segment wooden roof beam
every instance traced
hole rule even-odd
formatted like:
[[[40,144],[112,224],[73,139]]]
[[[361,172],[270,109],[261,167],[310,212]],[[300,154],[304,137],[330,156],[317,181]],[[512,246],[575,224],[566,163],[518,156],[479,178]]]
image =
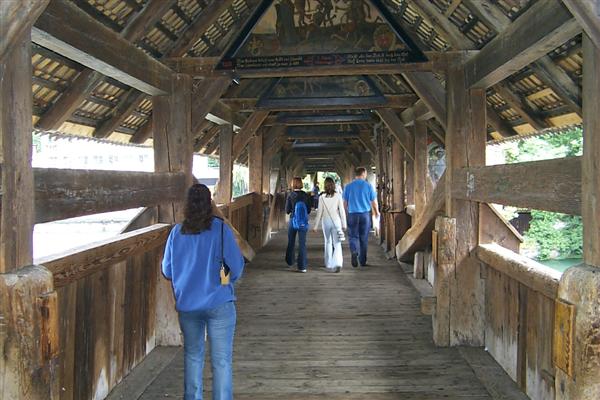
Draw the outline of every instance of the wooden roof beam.
[[[557,94],[569,107],[574,112],[581,116],[582,115],[581,98],[581,91],[579,87],[562,68],[555,64],[549,56],[545,55],[533,63],[530,67],[537,77]],[[489,26],[501,32],[511,24],[511,20],[497,7],[491,4],[489,0],[464,0],[465,5],[476,14]]]
[[[269,114],[269,111],[255,111],[246,121],[234,138],[233,145],[233,159],[237,159],[241,154],[248,144],[250,140],[255,134]]]
[[[442,35],[451,45],[454,49],[463,50],[473,49],[474,45],[460,30],[460,29],[449,20],[448,16],[444,15],[434,4],[428,1],[418,1],[412,0],[410,3],[431,25],[440,30]]]
[[[99,72],[113,78],[147,94],[156,95],[164,95],[170,91],[170,81],[173,71],[94,19],[68,0],[53,0],[36,22],[32,30],[32,41]]]
[[[57,130],[69,118],[85,99],[101,81],[103,77],[100,73],[86,67],[74,80],[71,84],[59,97],[47,111],[41,116],[36,125],[39,129],[48,130]],[[133,43],[141,38],[144,34],[150,30],[153,26],[166,12],[176,0],[150,0],[146,5],[143,10],[133,17],[131,19],[119,35],[125,39]]]
[[[0,62],[2,62],[6,54],[17,44],[19,39],[31,26],[38,18],[44,10],[49,2],[49,0],[30,0],[28,1],[0,1],[0,36],[3,40],[0,40]]]
[[[379,109],[377,112],[385,124],[393,135],[395,139],[397,139],[410,158],[414,160],[414,153],[415,149],[414,142],[414,138],[411,133],[404,126],[404,124],[398,115],[391,109]]]
[[[207,30],[212,25],[216,22],[221,15],[227,10],[229,6],[233,4],[233,0],[221,0],[219,1],[214,1],[203,9],[200,14],[198,19],[194,22],[192,26],[183,33],[174,45],[169,54],[170,57],[181,57],[194,45]]]
[[[600,49],[600,5],[597,0],[591,0],[587,1],[583,0],[562,0],[565,5],[573,15],[583,29],[593,42],[596,48]]]
[[[408,72],[410,73],[404,73],[403,76],[426,106],[431,110],[436,118],[445,129],[446,126],[446,95],[445,90],[433,73],[428,72],[414,73]]]
[[[177,72],[187,74],[197,78],[225,76],[230,76],[234,71],[236,76],[242,79],[274,78],[285,77],[305,77],[363,75],[394,74],[407,71],[443,71],[445,68],[445,59],[442,57],[437,57],[430,61],[419,63],[395,64],[376,64],[354,65],[330,66],[321,66],[313,68],[301,67],[294,67],[259,69],[216,70],[210,63],[213,59],[211,58],[207,60],[205,57],[187,57],[179,58],[175,57],[166,59],[164,62]]]
[[[522,116],[524,120],[532,126],[536,130],[541,130],[546,128],[546,122],[537,115],[536,111],[532,109],[504,83],[500,83],[493,88],[506,102],[511,107]]]
[[[465,63],[467,86],[487,88],[494,85],[538,59],[579,33],[581,29],[569,12],[558,0],[549,0],[534,3],[531,7],[491,41],[480,51]]]

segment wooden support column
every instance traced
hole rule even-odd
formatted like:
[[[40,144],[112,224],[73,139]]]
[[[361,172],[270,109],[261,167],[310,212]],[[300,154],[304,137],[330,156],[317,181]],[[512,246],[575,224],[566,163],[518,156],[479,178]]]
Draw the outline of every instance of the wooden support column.
[[[404,178],[404,158],[405,154],[401,146],[396,139],[394,140],[392,146],[393,171],[392,172],[392,199],[393,209],[397,211],[403,211],[405,207]]]
[[[434,240],[432,240],[434,248],[435,264],[434,293],[436,297],[436,307],[432,317],[433,333],[433,337],[434,343],[438,346],[450,346],[450,316],[451,282],[455,274],[456,228],[456,220],[452,218],[442,217],[437,217],[435,223]]]
[[[230,124],[221,125],[221,130],[219,136],[220,147],[219,154],[219,179],[217,191],[215,195],[215,201],[219,204],[226,204],[230,202],[232,198],[232,185],[233,159],[232,155],[233,149],[233,126]]]
[[[9,37],[2,37],[2,45],[5,56],[0,66],[0,161],[3,165],[1,186],[2,194],[0,233],[0,399],[33,400],[58,399],[58,318],[56,296],[53,285],[52,275],[45,267],[32,267],[34,212],[34,181],[31,163],[32,147],[31,43],[30,34],[32,20],[19,18],[18,23],[25,26],[14,26],[12,19],[16,17],[11,12],[23,12],[31,17],[30,10],[11,9],[14,4],[0,1],[0,31]],[[31,7],[42,7],[41,2],[32,2]],[[12,28],[20,30],[15,33]]]
[[[250,192],[254,192],[260,194],[263,192],[263,132],[259,131],[250,141],[248,155],[249,177],[249,188]]]
[[[414,171],[414,196],[413,196],[415,208],[415,219],[417,219],[426,207],[427,201],[427,164],[428,160],[427,145],[427,124],[423,121],[415,121],[415,148]]]
[[[185,203],[185,193],[192,182],[192,159],[191,112],[191,96],[192,80],[189,76],[179,74],[173,76],[170,96],[153,96],[153,120],[155,167],[155,172],[182,172],[186,175],[184,189],[180,195],[180,201],[159,206],[159,222],[168,223],[182,222]],[[171,283],[159,275],[156,294],[156,345],[181,345],[181,340]]]
[[[414,205],[414,160],[410,158],[405,151],[405,165],[404,169],[405,179],[404,177],[405,183],[405,201],[406,205]]]
[[[584,265],[569,268],[561,278],[556,306],[554,344],[554,363],[556,367],[556,400],[579,400],[600,398],[600,233],[600,117],[598,113],[598,107],[600,103],[600,48],[595,46],[588,34],[583,33],[583,126],[584,132],[582,166],[582,204]],[[559,310],[568,310],[573,311],[564,313]],[[573,331],[569,332],[570,325]]]
[[[446,216],[456,219],[456,246],[455,273],[450,285],[450,345],[461,345],[482,346],[484,342],[484,284],[480,276],[480,266],[478,260],[470,254],[478,245],[479,208],[477,203],[452,198],[451,191],[454,184],[452,177],[454,171],[460,168],[485,165],[486,119],[485,89],[467,89],[463,59],[458,59],[449,66],[447,78],[447,113],[448,117],[446,139],[447,168],[446,173]]]
[[[249,235],[248,240],[254,249],[259,249],[263,244],[264,239],[263,230],[264,211],[262,191],[263,189],[263,131],[259,130],[256,135],[251,138],[248,149],[249,183],[249,191],[255,193],[253,200],[253,210],[249,216]]]
[[[34,180],[31,162],[32,156],[32,97],[31,93],[32,77],[30,29],[27,29],[13,44],[0,68],[0,140],[2,171],[2,195],[0,231],[0,273],[7,272],[33,263],[34,189]]]

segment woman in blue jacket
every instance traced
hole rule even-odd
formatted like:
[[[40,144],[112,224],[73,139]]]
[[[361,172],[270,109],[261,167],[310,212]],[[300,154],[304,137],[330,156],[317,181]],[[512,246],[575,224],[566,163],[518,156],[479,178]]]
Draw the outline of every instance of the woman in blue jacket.
[[[213,400],[229,400],[233,399],[232,366],[233,339],[236,321],[235,299],[233,283],[241,276],[244,264],[244,260],[231,229],[220,219],[213,215],[210,190],[204,185],[196,183],[188,190],[184,221],[173,228],[167,240],[162,267],[162,272],[167,279],[171,280],[184,341],[184,373],[185,400],[201,400],[203,396],[202,375],[204,359],[205,332],[207,332],[210,344],[213,379]],[[220,272],[222,261],[229,271],[230,282],[221,281]]]

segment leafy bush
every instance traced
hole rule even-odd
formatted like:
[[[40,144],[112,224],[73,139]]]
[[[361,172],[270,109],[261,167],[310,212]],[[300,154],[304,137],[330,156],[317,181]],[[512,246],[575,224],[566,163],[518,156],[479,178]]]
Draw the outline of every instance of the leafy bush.
[[[577,258],[582,256],[583,228],[581,217],[537,210],[531,210],[532,218],[529,229],[525,234],[525,246],[534,247],[537,252],[536,259],[541,260],[560,258]],[[582,128],[574,128],[559,134],[525,139],[516,142],[510,143],[503,149],[506,162],[513,163],[581,155],[583,147]]]

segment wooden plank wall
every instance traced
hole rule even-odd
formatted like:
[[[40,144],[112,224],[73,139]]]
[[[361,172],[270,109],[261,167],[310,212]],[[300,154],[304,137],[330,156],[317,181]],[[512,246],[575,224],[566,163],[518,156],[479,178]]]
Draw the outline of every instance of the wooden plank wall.
[[[96,273],[57,289],[60,321],[59,334],[60,339],[59,372],[61,390],[60,400],[82,400],[104,398],[112,388],[140,362],[154,347],[156,287],[163,248],[160,246],[147,252],[130,257],[123,261],[112,265]]]
[[[555,398],[554,387],[554,368],[552,364],[552,335],[554,324],[554,300],[508,276],[488,266],[485,275],[485,346],[489,352],[510,376],[532,400],[549,400]]]

